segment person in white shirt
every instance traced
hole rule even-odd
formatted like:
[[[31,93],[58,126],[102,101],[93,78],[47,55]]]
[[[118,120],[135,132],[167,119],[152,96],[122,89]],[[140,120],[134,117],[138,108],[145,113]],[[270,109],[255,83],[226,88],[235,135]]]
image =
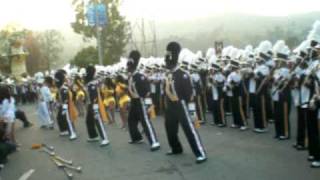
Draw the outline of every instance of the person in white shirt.
[[[39,123],[41,128],[48,128],[53,129],[53,122],[51,118],[51,114],[49,106],[53,99],[52,96],[51,92],[44,78],[41,78],[37,80],[38,85],[39,83],[38,98],[38,115]]]
[[[0,118],[5,124],[6,122],[6,130],[5,135],[11,143],[16,144],[17,144],[15,137],[15,102],[13,97],[11,96],[9,87],[5,85],[1,85],[0,88]]]

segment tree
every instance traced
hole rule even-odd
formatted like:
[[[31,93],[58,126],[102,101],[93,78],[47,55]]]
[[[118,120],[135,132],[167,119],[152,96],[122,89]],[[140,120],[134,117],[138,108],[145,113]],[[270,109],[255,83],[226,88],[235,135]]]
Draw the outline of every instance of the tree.
[[[91,47],[84,48],[80,51],[79,51],[71,62],[71,64],[75,65],[79,67],[85,67],[90,64],[98,64],[98,53],[95,47],[89,46]]]
[[[118,61],[123,53],[125,52],[125,48],[127,44],[129,37],[129,23],[125,19],[119,12],[120,0],[100,0],[108,9],[107,13],[108,21],[107,27],[102,29],[101,36],[101,41],[103,52],[104,57],[103,58],[103,64],[111,64]],[[85,5],[83,0],[73,0],[73,4],[76,15],[75,14],[76,20],[74,23],[71,24],[73,31],[84,36],[84,40],[95,38],[97,38],[96,30],[95,27],[91,27],[87,25],[86,20],[85,9]],[[89,3],[97,3],[97,0],[90,0]]]
[[[50,70],[53,65],[54,67],[57,63],[58,65],[59,57],[63,49],[62,44],[63,39],[64,39],[62,35],[59,31],[55,30],[46,30],[40,34],[40,42],[41,52],[43,55],[44,60],[47,64],[47,69],[49,69]]]
[[[27,69],[30,74],[33,74],[39,71],[43,71],[47,69],[47,63],[42,60],[44,60],[43,55],[41,52],[41,47],[39,39],[40,39],[40,35],[41,34],[30,31],[29,31],[26,36],[25,42],[25,46],[29,54],[27,58],[26,63]]]

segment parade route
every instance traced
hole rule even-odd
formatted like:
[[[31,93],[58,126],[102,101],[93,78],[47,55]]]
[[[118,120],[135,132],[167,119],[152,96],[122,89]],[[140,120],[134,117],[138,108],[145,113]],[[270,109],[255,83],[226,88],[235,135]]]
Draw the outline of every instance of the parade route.
[[[235,129],[214,127],[208,123],[199,129],[200,134],[208,155],[208,161],[199,165],[195,163],[195,158],[182,132],[179,133],[184,147],[184,154],[176,156],[166,156],[165,154],[168,149],[167,139],[164,128],[163,117],[159,117],[153,122],[161,144],[161,150],[154,152],[150,152],[148,143],[136,145],[128,144],[129,137],[126,131],[122,130],[115,124],[107,127],[109,137],[111,145],[101,148],[98,143],[88,143],[84,117],[77,120],[76,128],[79,136],[77,140],[71,141],[66,137],[60,137],[56,126],[54,130],[42,130],[37,126],[36,105],[22,106],[31,122],[35,125],[28,129],[24,129],[19,121],[16,122],[16,129],[17,139],[22,145],[19,152],[10,155],[8,163],[0,173],[0,180],[17,180],[30,169],[35,169],[28,180],[62,180],[67,179],[64,173],[53,164],[48,155],[43,152],[31,149],[32,143],[46,143],[55,147],[56,153],[67,159],[73,160],[74,164],[82,166],[83,170],[81,174],[73,173],[75,180],[153,180],[272,180],[316,180],[320,178],[320,169],[310,169],[310,164],[307,160],[307,151],[296,151],[291,147],[295,140],[281,141],[273,139],[273,124],[269,125],[270,132],[263,134],[256,134],[250,130],[243,132]],[[294,116],[290,124],[295,128],[296,120]],[[296,129],[292,128],[294,138]],[[119,123],[118,112],[116,121]],[[290,114],[295,116],[295,111]]]

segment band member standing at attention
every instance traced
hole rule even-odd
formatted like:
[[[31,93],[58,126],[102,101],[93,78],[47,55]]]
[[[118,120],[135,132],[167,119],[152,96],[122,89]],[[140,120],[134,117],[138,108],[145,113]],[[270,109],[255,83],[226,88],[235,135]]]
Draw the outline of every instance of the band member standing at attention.
[[[198,118],[200,123],[203,124],[205,123],[205,109],[204,111],[202,100],[201,102],[202,96],[203,86],[199,72],[198,65],[194,63],[193,62],[190,66],[190,76],[192,81],[193,89],[193,96],[195,101],[197,117]]]
[[[320,131],[319,124],[319,119],[320,97],[320,70],[319,66],[320,58],[320,23],[318,20],[314,25],[314,29],[318,29],[314,34],[310,34],[309,37],[311,49],[310,54],[310,64],[303,82],[304,86],[308,87],[309,91],[309,103],[307,117],[307,127],[308,139],[309,143],[308,145],[309,155],[308,160],[312,162],[310,167],[316,168],[320,168],[320,140],[319,142],[320,137],[319,132]]]
[[[297,51],[296,57],[295,55],[297,68],[293,71],[295,71],[294,78],[294,83],[292,91],[293,100],[296,107],[297,117],[297,132],[296,143],[292,146],[298,150],[305,150],[307,146],[307,137],[306,133],[307,127],[306,128],[307,118],[308,108],[308,104],[302,104],[302,99],[307,99],[306,95],[308,95],[308,93],[304,93],[307,88],[301,85],[304,78],[306,75],[306,71],[308,67],[308,65],[306,61],[307,55],[307,48],[308,44],[307,41],[303,41],[298,48],[293,51]]]
[[[69,139],[74,141],[77,137],[75,130],[73,121],[75,121],[74,113],[70,113],[71,111],[69,110],[73,110],[72,105],[72,94],[70,90],[69,89],[66,79],[66,72],[63,70],[58,70],[55,74],[55,83],[58,89],[58,103],[59,101],[57,119],[61,137],[62,136],[66,136],[69,135]]]
[[[240,128],[241,131],[247,130],[247,124],[245,115],[243,109],[242,100],[241,87],[242,89],[241,82],[242,81],[241,76],[239,70],[240,65],[238,61],[232,59],[230,63],[231,67],[231,71],[232,71],[227,78],[226,84],[226,88],[232,92],[231,98],[231,102],[233,119],[233,124],[230,126],[233,128]]]
[[[89,138],[88,137],[88,142],[92,142],[101,140],[100,146],[105,146],[109,144],[109,142],[106,130],[103,121],[107,121],[107,118],[104,106],[101,97],[101,93],[99,87],[99,82],[93,78],[95,78],[95,76],[96,70],[94,66],[90,65],[86,68],[86,73],[85,80],[87,88],[87,92],[89,100],[89,103],[87,107],[87,111],[86,122]],[[99,139],[96,129],[97,127],[100,137]]]
[[[267,59],[270,57],[266,55],[268,50],[265,45],[265,41],[261,42],[258,48],[258,53],[256,58],[256,62],[257,64],[254,70],[254,86],[252,86],[252,88],[254,87],[254,98],[253,114],[254,118],[254,132],[259,133],[263,133],[268,131],[267,126],[266,106],[265,95],[267,92],[267,87],[266,89],[270,76],[270,69],[264,64]]]
[[[291,95],[290,90],[288,83],[289,83],[291,78],[289,69],[287,67],[288,55],[290,51],[286,46],[284,41],[280,40],[275,44],[274,48],[275,58],[276,64],[278,69],[276,69],[273,75],[274,79],[274,83],[272,89],[272,100],[274,101],[275,123],[275,131],[276,133],[275,138],[281,140],[290,139],[290,124],[289,120],[290,100]]]
[[[222,73],[222,71],[221,67],[217,64],[213,63],[211,71],[209,77],[209,82],[208,84],[212,92],[212,101],[209,101],[213,104],[210,104],[212,110],[213,116],[213,120],[212,124],[216,125],[219,127],[224,127],[226,126],[224,108],[224,102],[223,89],[226,78],[225,77]]]
[[[138,51],[131,51],[128,61],[127,65],[127,69],[129,73],[129,83],[128,87],[131,98],[131,104],[129,112],[128,120],[129,132],[131,140],[129,142],[130,144],[141,143],[143,139],[141,134],[138,129],[138,123],[141,122],[143,128],[149,142],[151,146],[151,151],[155,151],[160,149],[160,144],[157,138],[156,133],[150,120],[148,113],[148,107],[152,106],[152,101],[149,97],[150,93],[150,85],[145,75],[137,71],[137,67],[139,63],[141,55]]]
[[[205,149],[202,144],[199,134],[195,128],[190,115],[188,111],[188,104],[192,99],[192,86],[191,79],[188,73],[179,68],[178,63],[179,55],[181,50],[181,46],[176,42],[170,42],[167,47],[167,53],[165,59],[166,66],[170,71],[167,75],[166,79],[165,88],[166,95],[167,99],[167,106],[165,112],[165,126],[170,147],[171,147],[171,151],[168,152],[167,155],[173,155],[180,154],[184,151],[178,137],[178,126],[180,122],[190,145],[196,157],[196,162],[201,163],[207,160]],[[189,107],[194,106],[189,110],[195,111],[194,103],[192,106],[191,103]]]

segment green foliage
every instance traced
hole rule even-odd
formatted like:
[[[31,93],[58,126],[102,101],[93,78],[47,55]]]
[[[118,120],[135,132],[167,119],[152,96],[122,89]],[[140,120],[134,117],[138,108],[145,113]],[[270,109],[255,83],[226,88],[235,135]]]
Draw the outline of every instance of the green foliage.
[[[121,55],[125,52],[125,48],[127,44],[129,36],[129,24],[124,17],[120,15],[119,10],[119,0],[102,0],[101,2],[105,4],[108,10],[107,16],[108,18],[108,23],[107,27],[102,29],[101,36],[102,48],[104,53],[103,62],[105,64],[112,64],[120,59]],[[71,25],[74,31],[79,34],[83,35],[85,41],[86,39],[96,38],[96,27],[91,27],[87,25],[84,4],[83,0],[74,0],[73,4],[76,15],[76,21],[73,23]],[[92,0],[89,2],[97,2]]]
[[[79,67],[85,67],[90,64],[98,64],[98,53],[96,48],[91,46],[90,47],[84,48],[80,51],[79,51],[71,62],[71,64],[75,65]]]

